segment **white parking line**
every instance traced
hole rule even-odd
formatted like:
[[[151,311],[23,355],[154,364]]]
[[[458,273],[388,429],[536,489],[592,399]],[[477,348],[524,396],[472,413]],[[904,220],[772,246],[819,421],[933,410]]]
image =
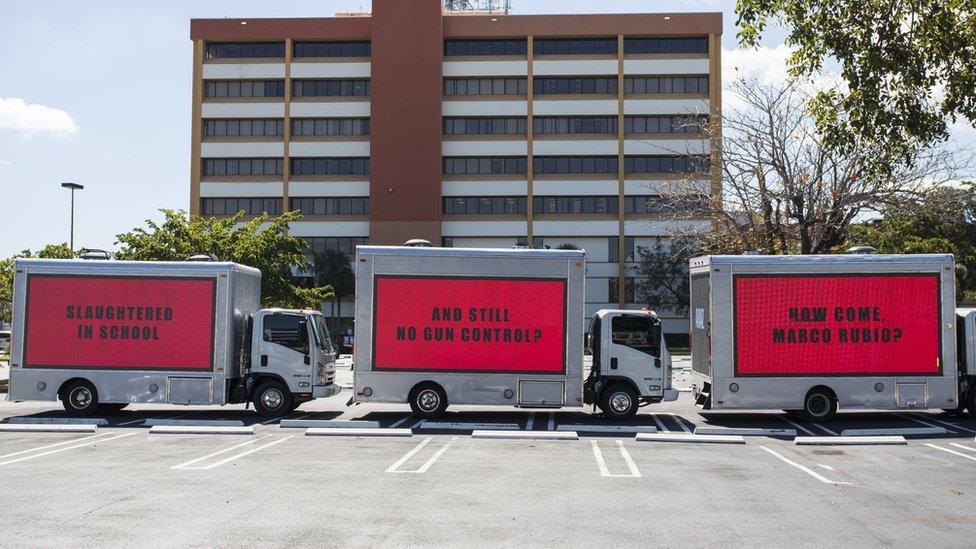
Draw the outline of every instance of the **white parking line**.
[[[396,428],[412,418],[414,416],[410,415],[408,415],[398,420],[389,427],[391,428]]]
[[[796,422],[786,417],[782,416],[777,416],[782,420],[802,431],[806,434],[811,436],[815,436],[817,434]]]
[[[269,437],[272,435],[265,435],[255,439],[215,452],[172,467],[172,469],[178,469],[189,468],[188,466],[215,456],[223,454],[248,445],[253,444]]]
[[[631,473],[631,476],[640,478],[641,474],[632,458],[629,453],[624,446],[622,440],[615,440],[619,450]]]
[[[601,476],[606,477],[610,477],[610,474],[601,450],[599,448],[598,444],[596,440],[591,440],[591,444],[592,450],[598,466]]]
[[[84,443],[48,451],[37,454],[33,454],[15,459],[0,462],[0,466],[11,464],[36,458],[48,455],[62,452],[95,444],[135,435],[137,433],[126,433],[106,438],[100,438]]]
[[[833,436],[840,436],[840,434],[839,433],[820,424],[814,423],[813,426]]]
[[[950,443],[950,445],[963,449],[973,452],[976,452],[976,448],[974,448],[963,445],[956,443]]]
[[[630,472],[629,474],[611,474],[601,451],[596,440],[591,440],[591,447],[601,475],[603,477],[640,477],[641,474],[633,460],[621,441],[617,439],[616,443],[623,459],[627,465]]]
[[[233,455],[208,465],[196,467],[192,466],[192,464],[214,456],[222,454],[244,446],[244,444],[238,445],[216,453],[182,464],[172,467],[172,469],[197,470],[207,470],[215,468],[259,451],[281,443],[298,435],[290,435],[275,440],[267,444],[247,450],[243,452]],[[267,438],[273,435],[267,435],[251,442],[255,442]]]
[[[406,472],[422,474],[426,472],[446,451],[458,438],[457,436],[453,437],[417,470],[415,471],[396,471],[394,472],[402,473]]]
[[[26,450],[11,453],[3,455],[0,455],[0,460],[11,457],[55,447],[79,442],[100,437],[106,437],[111,433],[103,433],[101,434],[93,435],[60,442]]]
[[[686,433],[693,433],[693,431],[686,426],[684,418],[673,413],[668,414],[672,417]]]
[[[829,471],[835,471],[835,469],[829,465],[823,464],[818,463],[817,465],[822,468]]]
[[[823,476],[809,468],[801,464],[797,463],[774,451],[764,446],[759,445],[760,448],[771,454],[781,461],[797,468],[824,483],[838,485],[848,485],[851,483],[845,482],[831,480]]]
[[[526,430],[533,430],[535,418],[535,412],[531,412],[528,417],[526,421],[525,431]]]
[[[925,445],[930,447],[936,449],[967,459],[971,460],[976,461],[976,457],[970,456],[957,451],[942,447],[934,444],[926,443]]]
[[[651,416],[654,420],[659,430],[665,433],[669,433],[671,432],[665,425],[662,420],[658,418],[656,414],[651,414]]]
[[[415,455],[433,440],[433,436],[429,436],[408,452],[386,470],[387,473],[395,473],[399,467],[405,463]]]
[[[953,423],[940,420],[933,418],[926,418],[935,422],[951,428],[960,430],[976,434],[976,429],[972,429]]]
[[[933,424],[911,416],[904,414],[898,413],[900,414],[895,414],[898,416],[920,424],[924,425],[928,427],[941,428],[938,426]],[[945,430],[950,434],[956,434],[956,431],[949,430]]]

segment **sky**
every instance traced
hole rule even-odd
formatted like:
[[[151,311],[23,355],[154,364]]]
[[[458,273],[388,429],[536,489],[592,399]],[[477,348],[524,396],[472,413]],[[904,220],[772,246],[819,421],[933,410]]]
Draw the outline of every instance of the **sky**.
[[[323,17],[338,12],[369,11],[369,0],[294,0],[274,2],[249,0],[65,1],[37,0],[29,2],[4,1],[0,21],[0,257],[69,240],[69,192],[59,186],[67,180],[86,186],[76,196],[75,246],[115,250],[115,235],[142,225],[149,218],[160,219],[159,209],[189,209],[191,62],[189,19],[233,17]],[[741,75],[777,80],[785,78],[785,59],[789,52],[783,44],[784,33],[779,29],[769,29],[760,48],[740,51],[737,46],[733,0],[601,0],[512,0],[512,14],[722,11],[724,15],[723,75],[726,79]],[[952,135],[961,142],[976,141],[976,131],[960,123]]]

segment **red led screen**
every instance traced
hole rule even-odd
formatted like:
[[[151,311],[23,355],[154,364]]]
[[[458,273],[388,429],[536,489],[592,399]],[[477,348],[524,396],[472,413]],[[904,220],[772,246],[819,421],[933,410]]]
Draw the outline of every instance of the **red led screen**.
[[[566,285],[564,280],[534,279],[413,277],[379,276],[375,281],[374,304],[374,370],[413,370],[558,373],[564,372],[566,321]]]
[[[736,375],[779,375],[788,376],[821,375],[940,375],[940,278],[933,274],[891,275],[769,276],[735,275],[734,281],[735,349]]]
[[[176,278],[46,275],[31,275],[28,279],[28,293],[26,317],[25,368],[148,369],[190,371],[211,370],[213,353],[215,280],[211,278]]]

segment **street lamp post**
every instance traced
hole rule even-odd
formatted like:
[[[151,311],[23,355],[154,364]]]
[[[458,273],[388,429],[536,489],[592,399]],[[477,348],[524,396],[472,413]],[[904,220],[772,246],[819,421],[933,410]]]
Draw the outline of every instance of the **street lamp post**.
[[[70,241],[69,246],[73,253],[74,250],[73,238],[74,234],[74,197],[75,191],[84,189],[84,186],[80,184],[69,182],[60,183],[63,188],[70,189],[71,193],[71,202],[70,225]]]

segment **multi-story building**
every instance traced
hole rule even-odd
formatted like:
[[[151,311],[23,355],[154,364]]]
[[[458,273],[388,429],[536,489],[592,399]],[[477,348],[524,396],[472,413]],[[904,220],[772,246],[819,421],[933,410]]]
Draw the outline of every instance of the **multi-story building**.
[[[640,247],[652,247],[670,232],[657,208],[662,188],[685,188],[689,194],[717,193],[720,186],[719,161],[711,160],[717,133],[700,131],[705,119],[715,128],[721,105],[721,13],[550,15],[457,14],[443,11],[441,0],[372,0],[372,13],[323,18],[277,19],[198,19],[192,21],[193,61],[191,213],[200,216],[301,210],[304,217],[289,230],[308,241],[311,253],[333,248],[350,253],[358,243],[399,244],[410,238],[424,238],[437,245],[462,247],[573,246],[586,250],[588,261],[586,296],[588,314],[602,307],[642,307],[634,301],[633,264]],[[662,310],[666,332],[687,333],[687,321]],[[352,317],[351,302],[340,313]]]

